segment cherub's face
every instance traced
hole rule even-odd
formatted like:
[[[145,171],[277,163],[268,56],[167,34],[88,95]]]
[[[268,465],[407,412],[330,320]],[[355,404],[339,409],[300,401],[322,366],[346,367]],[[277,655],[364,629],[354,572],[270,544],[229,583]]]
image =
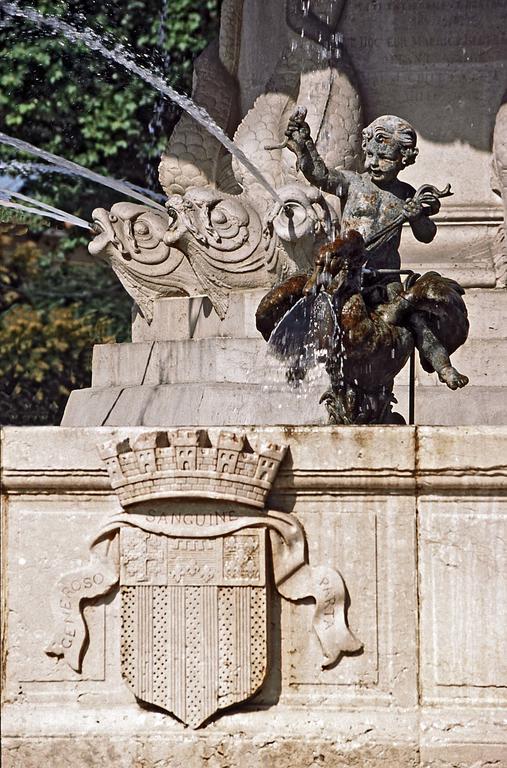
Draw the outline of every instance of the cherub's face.
[[[393,139],[372,137],[367,143],[365,149],[365,168],[373,182],[378,185],[385,185],[395,180],[398,174],[404,167],[402,154],[399,143]]]

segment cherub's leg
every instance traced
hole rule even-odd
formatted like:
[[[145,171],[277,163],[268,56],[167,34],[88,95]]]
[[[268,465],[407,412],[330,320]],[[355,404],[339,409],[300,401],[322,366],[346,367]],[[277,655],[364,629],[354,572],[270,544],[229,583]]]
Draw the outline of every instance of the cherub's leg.
[[[468,377],[458,372],[452,365],[447,351],[427,325],[422,314],[415,312],[410,316],[410,325],[414,333],[417,347],[420,352],[429,362],[437,373],[440,381],[446,384],[449,388],[454,390],[465,386],[469,381]]]
[[[407,315],[413,311],[413,304],[402,294],[402,287],[400,283],[390,283],[384,288],[388,302],[383,303],[377,310],[383,318],[385,322],[395,325],[402,324]]]

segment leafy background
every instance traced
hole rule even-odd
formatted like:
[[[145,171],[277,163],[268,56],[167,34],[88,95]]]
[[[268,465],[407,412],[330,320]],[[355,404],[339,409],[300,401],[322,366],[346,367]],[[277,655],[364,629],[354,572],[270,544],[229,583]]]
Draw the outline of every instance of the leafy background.
[[[107,267],[85,259],[87,238],[73,228],[50,224],[34,217],[22,217],[0,208],[0,424],[58,424],[70,391],[89,386],[92,344],[129,340],[131,301]],[[157,167],[160,153],[179,116],[178,111],[142,81],[95,54],[41,30],[20,19],[6,18],[0,20],[0,130],[81,164],[97,172],[151,188],[158,192]],[[144,65],[162,70],[168,82],[182,92],[191,93],[192,61],[218,32],[219,0],[165,0],[127,0],[81,0],[61,2],[39,0],[34,4],[38,11],[59,16],[81,28],[88,26],[105,38],[111,46],[119,42],[128,47]],[[97,206],[110,207],[119,194],[76,178],[53,174],[26,177],[22,192],[90,220],[91,211]],[[0,162],[37,160],[0,145]],[[8,226],[7,222],[23,222],[29,230],[23,236]]]

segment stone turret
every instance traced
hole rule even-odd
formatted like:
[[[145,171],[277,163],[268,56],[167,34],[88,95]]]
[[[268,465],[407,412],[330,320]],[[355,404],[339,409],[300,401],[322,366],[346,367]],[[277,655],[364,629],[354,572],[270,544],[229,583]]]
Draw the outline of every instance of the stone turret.
[[[156,431],[143,434],[131,446],[129,441],[104,443],[98,450],[110,476],[112,488],[117,491],[121,503],[125,506],[148,499],[178,497],[214,497],[221,500],[229,500],[262,508],[276,476],[287,447],[271,443],[262,444],[259,452],[248,450],[244,434],[223,431],[219,433],[215,445],[211,445],[206,430],[183,429],[171,431]]]

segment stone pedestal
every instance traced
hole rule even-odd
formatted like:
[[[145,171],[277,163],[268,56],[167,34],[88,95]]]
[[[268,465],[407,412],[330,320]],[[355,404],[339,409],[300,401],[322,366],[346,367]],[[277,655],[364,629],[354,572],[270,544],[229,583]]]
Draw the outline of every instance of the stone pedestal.
[[[494,427],[393,427],[247,428],[246,437],[290,445],[267,503],[271,508],[295,514],[306,530],[310,560],[340,570],[350,597],[348,624],[365,646],[362,652],[343,656],[336,665],[322,670],[320,646],[311,628],[312,602],[292,603],[273,596],[270,610],[268,675],[259,693],[249,702],[225,711],[198,731],[187,729],[170,715],[138,704],[120,676],[120,624],[118,592],[95,600],[85,608],[90,642],[80,674],[43,652],[54,631],[50,594],[60,575],[87,562],[89,540],[120,507],[96,448],[98,443],[138,438],[145,428],[5,428],[2,434],[4,517],[3,545],[6,655],[3,726],[5,768],[29,768],[39,765],[112,768],[229,766],[295,768],[311,765],[381,767],[474,768],[506,764],[507,752],[502,717],[507,681],[505,634],[505,466],[505,431]],[[218,430],[208,429],[213,442]]]
[[[255,327],[255,310],[263,295],[263,290],[234,293],[226,320],[220,320],[205,297],[163,299],[156,303],[153,321],[149,326],[139,314],[133,321],[132,343],[100,345],[94,347],[92,388],[72,393],[62,421],[62,426],[141,425],[274,425],[279,424],[324,425],[328,415],[318,400],[329,385],[325,370],[314,370],[297,390],[287,384],[283,365],[267,353],[267,345]],[[507,290],[467,289],[465,297],[470,316],[470,335],[468,341],[453,357],[456,367],[470,378],[470,384],[455,393],[439,382],[436,374],[429,375],[416,365],[416,423],[432,425],[502,424],[507,422],[507,376],[503,362],[507,354],[507,346],[502,323],[507,307]],[[399,411],[408,420],[408,365],[398,376],[395,390]]]

